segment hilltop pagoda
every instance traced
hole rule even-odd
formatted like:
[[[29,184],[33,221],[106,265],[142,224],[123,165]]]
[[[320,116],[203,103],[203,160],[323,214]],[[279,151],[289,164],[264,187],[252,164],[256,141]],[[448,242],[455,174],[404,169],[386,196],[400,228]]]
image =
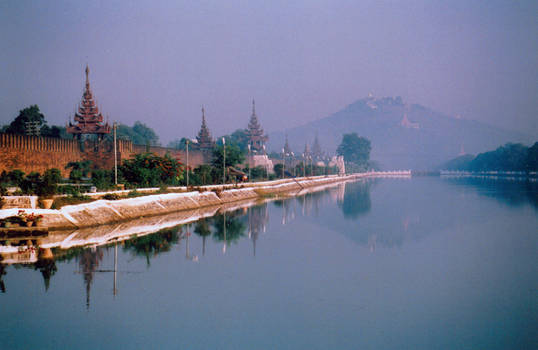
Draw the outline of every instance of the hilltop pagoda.
[[[198,143],[197,147],[201,150],[206,151],[211,149],[214,147],[215,143],[211,136],[211,134],[207,126],[205,116],[205,110],[202,106],[202,121],[201,128],[196,138]]]
[[[247,134],[252,151],[256,153],[262,153],[264,149],[264,145],[268,138],[267,136],[263,134],[263,130],[258,120],[255,109],[255,102],[253,99],[252,106],[252,114],[248,125]]]
[[[74,117],[75,124],[69,123],[66,128],[68,133],[74,134],[80,140],[83,134],[96,134],[100,140],[105,134],[109,134],[111,132],[111,128],[108,122],[103,124],[104,119],[95,102],[90,88],[89,77],[89,68],[87,65],[85,70],[86,76],[85,88],[83,93],[81,105],[80,103]]]

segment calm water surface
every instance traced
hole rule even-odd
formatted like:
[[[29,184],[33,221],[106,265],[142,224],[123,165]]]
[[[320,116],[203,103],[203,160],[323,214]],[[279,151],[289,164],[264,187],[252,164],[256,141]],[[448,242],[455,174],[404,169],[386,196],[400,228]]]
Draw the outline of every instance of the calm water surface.
[[[175,349],[536,349],[538,342],[538,189],[536,183],[465,179],[414,178],[410,179],[381,179],[350,183],[325,191],[235,211],[114,245],[53,251],[55,259],[41,259],[33,263],[0,265],[0,349],[93,349],[97,348],[126,349],[168,348]]]

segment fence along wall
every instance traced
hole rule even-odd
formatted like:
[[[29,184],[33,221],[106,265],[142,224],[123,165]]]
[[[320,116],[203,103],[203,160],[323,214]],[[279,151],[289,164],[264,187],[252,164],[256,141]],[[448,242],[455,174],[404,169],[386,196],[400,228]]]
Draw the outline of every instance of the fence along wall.
[[[114,165],[114,147],[112,142],[106,140],[101,142],[86,140],[82,144],[77,140],[69,140],[43,137],[7,134],[0,134],[0,171],[10,171],[19,169],[27,173],[34,171],[41,173],[50,168],[57,168],[62,172],[62,176],[67,177],[70,170],[65,169],[66,165],[72,161],[91,160],[95,166],[105,169],[111,169]],[[147,152],[146,146],[135,145],[129,140],[117,140],[117,149],[118,163],[126,159],[132,158],[134,155]],[[162,147],[150,146],[149,151],[163,157],[166,153],[186,164],[186,155],[183,151]],[[207,158],[203,152],[196,150],[189,150],[189,166],[192,168],[205,163]]]

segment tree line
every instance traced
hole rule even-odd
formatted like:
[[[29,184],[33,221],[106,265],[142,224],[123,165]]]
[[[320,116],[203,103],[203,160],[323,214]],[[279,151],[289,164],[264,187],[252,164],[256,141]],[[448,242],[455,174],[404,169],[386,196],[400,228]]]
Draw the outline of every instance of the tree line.
[[[441,166],[442,170],[479,171],[507,171],[534,172],[538,171],[538,141],[530,147],[517,143],[508,143],[492,151],[481,153],[475,156],[471,155],[465,155],[452,159]]]

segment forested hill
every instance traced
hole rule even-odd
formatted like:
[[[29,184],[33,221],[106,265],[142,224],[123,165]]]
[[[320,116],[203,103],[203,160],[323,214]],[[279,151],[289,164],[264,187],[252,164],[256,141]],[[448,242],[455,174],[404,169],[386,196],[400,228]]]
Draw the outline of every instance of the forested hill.
[[[430,169],[439,164],[455,157],[461,152],[477,154],[509,142],[520,142],[528,145],[535,140],[530,136],[522,133],[506,130],[483,123],[467,119],[451,117],[417,104],[408,105],[399,97],[394,98],[390,97],[380,98],[369,97],[360,100],[329,116],[296,128],[270,134],[269,149],[280,150],[284,144],[286,131],[292,151],[302,152],[307,141],[311,145],[317,133],[321,145],[324,150],[334,153],[344,133],[354,132],[371,140],[372,148],[372,159],[378,161],[380,166],[385,169]]]

